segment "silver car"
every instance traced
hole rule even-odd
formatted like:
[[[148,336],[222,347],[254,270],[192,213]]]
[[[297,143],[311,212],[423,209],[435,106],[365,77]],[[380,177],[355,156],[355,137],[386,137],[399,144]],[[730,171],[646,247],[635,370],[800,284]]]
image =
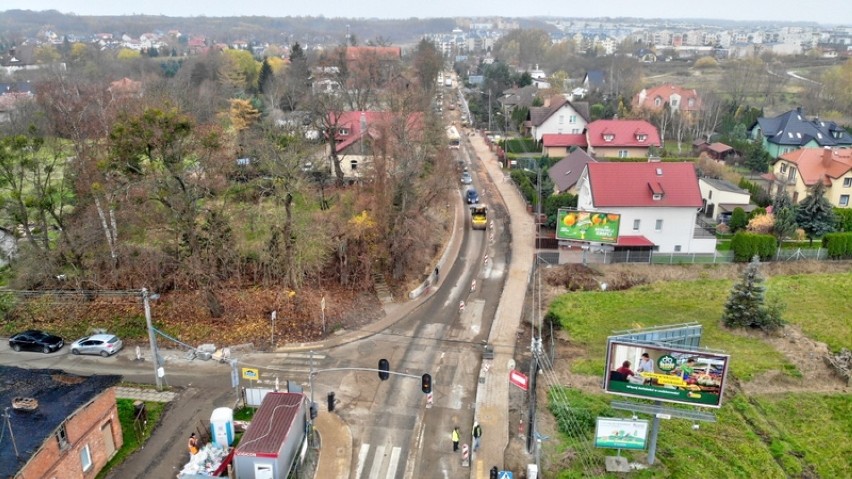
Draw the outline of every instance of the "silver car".
[[[93,335],[81,338],[72,343],[70,347],[72,354],[76,355],[83,354],[99,355],[103,357],[107,357],[116,353],[122,349],[123,343],[117,336],[109,334],[95,334]]]

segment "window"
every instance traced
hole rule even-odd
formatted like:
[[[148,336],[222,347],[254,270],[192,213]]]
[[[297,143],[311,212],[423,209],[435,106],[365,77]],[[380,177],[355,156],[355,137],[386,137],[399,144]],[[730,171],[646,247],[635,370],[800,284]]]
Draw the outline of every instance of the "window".
[[[694,107],[695,103],[695,99],[693,98],[689,98],[688,101],[688,106],[690,107]]]
[[[66,427],[65,423],[60,425],[60,426],[55,435],[59,445],[60,449],[66,449],[69,445]]]
[[[637,141],[642,142],[646,141],[647,137],[647,134],[638,134],[636,135]]]
[[[358,161],[353,159],[350,163],[351,170],[354,172],[356,170],[357,170],[358,165]]]
[[[89,470],[92,466],[92,461],[90,449],[87,443],[80,451],[80,457],[82,468],[84,472]]]
[[[677,109],[679,105],[679,100],[676,98],[672,98],[670,103],[671,103],[672,110],[673,109]]]
[[[640,219],[634,219],[633,224],[633,229],[634,231],[638,231],[640,227]]]
[[[843,179],[843,187],[848,188],[848,187],[852,187],[852,177],[848,177]]]
[[[849,195],[841,195],[839,201],[839,205],[844,207],[849,205]]]
[[[662,230],[663,224],[663,220],[661,219],[657,219],[655,223],[655,231],[659,232]]]
[[[349,134],[349,129],[345,128],[342,128],[338,129],[338,134],[341,136],[348,136]]]
[[[712,199],[713,192],[714,191],[710,190],[708,192],[708,199]]]
[[[575,115],[570,115],[569,118],[569,123],[573,123],[572,124],[577,122],[577,116]]]
[[[787,169],[787,165],[786,163],[782,163],[780,169],[780,173],[786,173]]]
[[[654,102],[655,106],[659,107],[660,105],[661,107],[662,102],[661,98],[657,97]]]
[[[559,115],[558,120],[558,124],[560,124],[560,125],[564,123],[564,115]]]
[[[618,155],[619,158],[627,158],[628,156],[628,151],[626,150],[619,150]]]
[[[614,135],[612,134],[604,134],[603,137],[604,141],[609,142],[610,142],[614,139]]]
[[[674,248],[674,252],[681,252],[682,250],[682,249],[681,245],[675,245]]]

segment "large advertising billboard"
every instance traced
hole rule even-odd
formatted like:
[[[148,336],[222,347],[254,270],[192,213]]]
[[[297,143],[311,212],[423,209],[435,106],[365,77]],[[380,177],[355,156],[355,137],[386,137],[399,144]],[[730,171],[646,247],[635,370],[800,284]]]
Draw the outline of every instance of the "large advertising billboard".
[[[607,243],[617,243],[620,221],[620,214],[591,211],[582,211],[567,209],[559,209],[557,216],[556,238],[560,240],[566,240]]]
[[[638,398],[709,407],[720,407],[729,360],[729,355],[716,354],[678,349],[671,349],[656,345],[610,341],[606,360],[607,372],[604,383],[604,390],[609,393]]]
[[[638,420],[598,417],[596,422],[595,439],[595,447],[603,448],[645,450],[647,441],[649,424],[647,420]]]

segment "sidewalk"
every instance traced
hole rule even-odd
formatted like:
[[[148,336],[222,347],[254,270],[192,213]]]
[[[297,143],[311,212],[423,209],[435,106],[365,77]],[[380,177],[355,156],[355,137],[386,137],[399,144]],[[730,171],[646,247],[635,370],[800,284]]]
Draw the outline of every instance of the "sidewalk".
[[[516,333],[520,325],[529,278],[531,274],[535,250],[534,225],[533,219],[526,210],[526,204],[512,183],[504,181],[504,174],[495,154],[491,152],[481,136],[477,134],[469,138],[474,150],[503,200],[510,217],[511,245],[511,259],[507,279],[497,308],[489,337],[489,343],[493,346],[495,355],[490,368],[485,374],[485,384],[478,387],[476,395],[475,420],[479,422],[484,432],[479,451],[473,457],[470,477],[474,479],[488,478],[489,470],[495,466],[502,471],[504,463],[504,453],[509,443],[509,378],[510,363],[514,364]]]

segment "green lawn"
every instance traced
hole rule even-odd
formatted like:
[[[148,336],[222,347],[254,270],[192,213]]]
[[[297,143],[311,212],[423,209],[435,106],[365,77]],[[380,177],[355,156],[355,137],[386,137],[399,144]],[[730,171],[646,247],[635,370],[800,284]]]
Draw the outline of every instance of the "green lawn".
[[[720,317],[733,281],[700,280],[652,284],[623,291],[567,293],[557,298],[550,307],[574,343],[585,347],[585,353],[571,361],[572,372],[603,377],[606,338],[612,331],[696,321],[704,325],[703,346],[725,350],[731,357],[729,383],[721,409],[713,410],[717,423],[701,423],[700,430],[693,430],[690,420],[662,420],[655,465],[647,470],[634,472],[631,477],[647,478],[796,477],[852,477],[852,442],[848,439],[852,426],[852,397],[842,392],[834,394],[800,393],[745,395],[732,381],[746,381],[763,372],[775,370],[797,377],[796,364],[783,356],[758,334],[748,334],[721,328]],[[810,338],[827,343],[832,350],[852,347],[852,330],[849,326],[852,310],[847,286],[852,283],[852,273],[818,275],[778,276],[767,279],[768,297],[781,299],[787,306],[784,318],[801,329]],[[572,388],[556,395],[553,388],[549,394],[550,410],[555,413],[560,432],[547,452],[547,462],[559,465],[559,479],[579,477],[609,477],[603,471],[603,456],[616,454],[614,450],[594,449],[592,444],[593,424],[588,421],[595,416],[628,417],[628,412],[611,410],[608,403],[617,397],[601,393],[584,393]],[[641,463],[647,463],[647,451],[636,452],[622,451],[622,455]],[[564,399],[572,406],[566,409],[557,404]],[[589,464],[593,464],[596,472],[588,473]],[[640,419],[653,419],[639,414]]]
[[[144,445],[158,423],[166,404],[154,402],[146,402],[145,406],[147,410],[148,424],[143,427],[141,423],[135,423],[135,410],[133,405],[135,401],[131,399],[117,399],[119,421],[122,427],[123,445],[97,476],[98,479],[106,477],[110,470],[120,464],[129,456]]]

